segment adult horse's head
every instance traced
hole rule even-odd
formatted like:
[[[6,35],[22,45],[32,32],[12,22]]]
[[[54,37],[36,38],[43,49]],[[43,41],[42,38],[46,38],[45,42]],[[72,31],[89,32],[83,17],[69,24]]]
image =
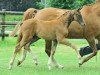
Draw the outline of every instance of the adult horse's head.
[[[68,23],[68,27],[70,25],[72,21],[77,21],[82,27],[85,26],[85,23],[83,18],[80,12],[80,10],[82,8],[78,8],[80,9],[71,10],[68,11],[63,14],[63,15],[67,15],[67,20],[66,18],[67,21],[66,22]]]

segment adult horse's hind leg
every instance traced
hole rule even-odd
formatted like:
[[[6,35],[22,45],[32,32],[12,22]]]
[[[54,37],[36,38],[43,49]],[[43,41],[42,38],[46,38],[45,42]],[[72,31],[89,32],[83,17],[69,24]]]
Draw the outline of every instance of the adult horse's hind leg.
[[[46,54],[50,57],[51,51],[52,41],[49,41],[45,40],[45,50]]]
[[[94,52],[90,54],[90,55],[83,59],[83,60],[80,64],[79,62],[79,66],[86,62],[90,59],[97,54],[97,50],[95,42],[95,38],[91,36],[91,37],[86,38],[89,44],[93,51]]]
[[[53,65],[58,68],[63,68],[63,66],[57,63],[53,56],[54,56],[55,51],[57,46],[57,41],[55,39],[52,43],[52,47],[50,56],[48,62],[48,67],[50,71],[52,69],[52,65]]]

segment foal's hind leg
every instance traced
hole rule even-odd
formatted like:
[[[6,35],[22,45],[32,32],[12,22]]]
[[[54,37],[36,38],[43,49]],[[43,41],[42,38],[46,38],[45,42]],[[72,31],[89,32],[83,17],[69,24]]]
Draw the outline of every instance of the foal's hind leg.
[[[30,45],[28,43],[25,47],[26,51],[27,49],[28,51],[32,57],[32,58],[34,61],[36,65],[38,65],[37,58],[33,52],[30,48]]]
[[[15,58],[17,54],[18,48],[16,48],[20,45],[18,44],[16,47],[12,57],[9,64],[9,68],[7,69],[12,69],[12,66],[14,62]]]
[[[22,55],[20,60],[18,60],[17,66],[18,66],[25,60],[27,52],[28,51],[24,49],[22,52]]]
[[[57,63],[53,56],[54,56],[55,51],[57,46],[57,41],[55,40],[54,42],[53,40],[51,52],[48,62],[48,67],[50,71],[53,64],[55,66],[58,68],[63,68],[63,66]]]
[[[9,65],[9,69],[11,69],[13,65],[15,58],[17,54],[20,50],[30,39],[30,38],[31,37],[27,38],[26,34],[25,37],[24,35],[21,41],[20,41],[16,47],[12,57],[10,62]]]
[[[16,47],[12,57],[9,64],[9,69],[12,69],[13,64],[17,54],[19,52],[23,45],[18,44]]]
[[[36,66],[38,64],[37,59],[35,55],[30,48],[30,45],[35,42],[39,40],[41,38],[38,38],[35,34],[32,39],[30,41],[26,46],[26,48],[25,46],[22,54],[21,60],[18,61],[17,65],[19,65],[25,60],[26,56],[26,52],[29,51],[30,54],[35,62]],[[28,49],[28,47],[29,47],[29,48]]]

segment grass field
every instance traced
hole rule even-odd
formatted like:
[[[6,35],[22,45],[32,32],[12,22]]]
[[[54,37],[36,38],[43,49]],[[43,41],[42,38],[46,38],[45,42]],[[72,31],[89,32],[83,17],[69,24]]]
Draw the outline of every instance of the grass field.
[[[55,58],[58,62],[64,66],[64,68],[62,69],[53,68],[53,69],[49,71],[47,66],[48,58],[44,50],[44,42],[43,40],[39,40],[36,44],[35,42],[34,47],[32,43],[31,49],[34,51],[34,52],[38,59],[38,65],[36,66],[29,53],[27,55],[26,59],[21,66],[16,66],[17,62],[21,55],[22,54],[18,54],[16,59],[12,70],[8,70],[8,64],[12,55],[15,45],[16,41],[16,38],[6,38],[5,41],[1,41],[1,37],[0,40],[0,75],[99,75],[100,73],[100,58],[99,60],[100,54],[98,53],[97,57],[98,59],[96,63],[95,58],[93,58],[82,66],[82,67],[79,68],[78,65],[78,61],[76,57],[75,51],[69,47],[67,47],[63,45],[58,45],[57,50],[55,54]],[[79,39],[80,40],[74,39],[73,39],[69,40],[69,41],[75,44],[79,49],[82,45],[83,46],[87,45],[87,42],[85,40]]]

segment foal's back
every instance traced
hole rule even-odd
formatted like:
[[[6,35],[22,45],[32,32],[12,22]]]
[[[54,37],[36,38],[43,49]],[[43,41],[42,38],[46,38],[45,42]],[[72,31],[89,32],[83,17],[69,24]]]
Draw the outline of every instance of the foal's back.
[[[61,32],[62,30],[63,34],[65,32],[67,32],[66,26],[58,19],[54,19],[56,20],[46,21],[38,20],[36,26],[37,26],[36,31],[38,37],[43,38],[49,40],[54,40],[56,37],[56,32],[60,31]]]

